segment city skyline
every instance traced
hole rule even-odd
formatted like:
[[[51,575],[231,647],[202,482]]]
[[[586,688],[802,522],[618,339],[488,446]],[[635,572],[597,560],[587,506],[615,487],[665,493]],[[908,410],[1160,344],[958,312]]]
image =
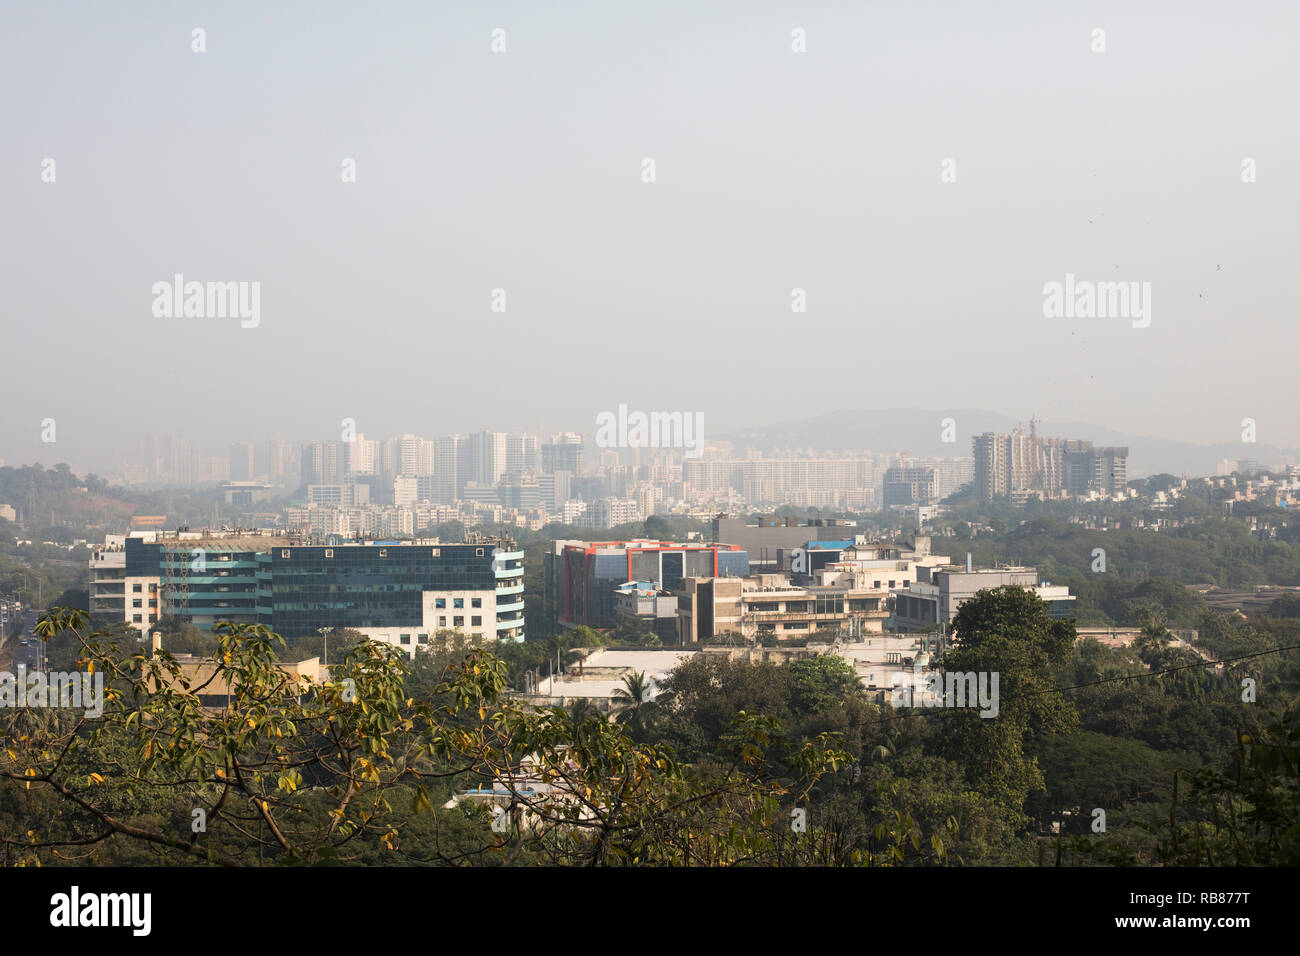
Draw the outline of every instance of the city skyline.
[[[901,438],[897,427],[866,442],[832,430],[837,416],[853,415],[887,417],[888,409],[860,413],[840,412],[810,420],[812,437],[805,443],[784,442],[785,430],[803,423],[784,423],[704,437],[705,457],[726,457],[726,451],[763,457],[814,457],[845,453],[908,458],[971,458],[973,440],[988,432],[1004,433],[1037,427],[1041,435],[1060,438],[1093,435],[1094,444],[1135,444],[1141,447],[1131,455],[1140,463],[1129,471],[1133,477],[1165,472],[1187,477],[1213,473],[1214,465],[1225,459],[1248,459],[1289,466],[1300,453],[1300,448],[1279,447],[1276,443],[1247,440],[1247,428],[1240,428],[1237,440],[1214,443],[1183,443],[1131,435],[1101,425],[1045,422],[1033,415],[1015,416],[967,410],[958,412],[965,428],[935,410],[905,409],[915,419],[933,422],[933,428],[920,427],[910,418]],[[280,435],[262,438],[242,436],[195,441],[182,433],[142,432],[105,459],[86,461],[62,452],[76,450],[71,441],[37,442],[36,456],[26,460],[7,457],[0,446],[0,466],[67,463],[74,471],[136,483],[147,479],[137,473],[149,446],[180,441],[206,459],[231,460],[229,480],[242,480],[253,476],[237,474],[236,447],[247,445],[262,461],[278,442],[294,466],[262,470],[263,475],[296,470],[303,447],[314,443],[340,447],[339,468],[344,468],[349,440],[340,436],[351,433],[372,446],[411,437],[428,443],[430,455],[436,442],[454,437],[467,440],[476,435],[527,436],[541,443],[566,435],[580,438],[588,453],[601,451],[599,426],[578,429],[487,429],[465,433],[438,431],[375,433],[343,418],[333,437]],[[681,463],[684,447],[649,448],[623,445],[609,448],[627,462],[658,460],[669,454]],[[408,468],[395,473],[420,474],[422,469]]]

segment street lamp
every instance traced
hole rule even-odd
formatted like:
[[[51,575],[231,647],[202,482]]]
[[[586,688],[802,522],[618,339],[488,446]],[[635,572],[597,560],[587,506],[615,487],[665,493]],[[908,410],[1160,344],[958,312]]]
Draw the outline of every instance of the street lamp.
[[[324,643],[323,658],[323,662],[325,669],[326,679],[329,680],[328,647],[328,633],[333,629],[329,627],[320,627],[316,629],[323,637]]]

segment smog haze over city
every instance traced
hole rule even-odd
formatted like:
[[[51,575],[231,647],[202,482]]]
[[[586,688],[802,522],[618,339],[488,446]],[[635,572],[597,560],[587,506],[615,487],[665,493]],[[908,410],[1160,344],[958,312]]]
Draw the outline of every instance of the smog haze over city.
[[[984,410],[1203,444],[1236,440],[1244,416],[1258,422],[1260,442],[1300,446],[1292,399],[1293,274],[1300,132],[1288,121],[1296,78],[1290,50],[1300,11],[1293,3],[1254,4],[1247,16],[1222,3],[1093,4],[1068,10],[1026,2],[986,8],[823,4],[658,4],[652,12],[598,4],[168,5],[7,4],[0,16],[6,175],[0,178],[0,252],[9,272],[0,457],[9,462],[58,459],[106,473],[148,432],[177,433],[219,449],[232,440],[330,438],[346,416],[367,434],[593,429],[596,414],[615,405],[701,411],[712,437],[844,410]],[[156,317],[152,287],[179,274],[188,280],[260,282],[260,319]],[[1117,317],[1045,317],[1044,286],[1066,278],[1150,284],[1149,325]],[[41,421],[59,422],[59,453],[41,446]],[[492,29],[508,21],[504,52],[491,53]],[[207,36],[202,54],[187,39],[200,21]],[[1093,52],[1096,26],[1106,29],[1104,52]]]

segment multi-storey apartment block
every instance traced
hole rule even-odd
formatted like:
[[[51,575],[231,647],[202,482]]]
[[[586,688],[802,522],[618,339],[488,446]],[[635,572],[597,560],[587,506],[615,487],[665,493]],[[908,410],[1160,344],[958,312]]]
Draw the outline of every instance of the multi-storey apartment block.
[[[982,500],[991,501],[997,497],[1009,496],[1016,500],[1035,495],[1046,498],[1086,495],[1092,493],[1109,496],[1123,493],[1127,480],[1128,447],[1094,447],[1090,441],[1038,437],[1034,429],[1027,433],[1019,429],[1010,434],[985,433],[972,438],[975,494]]]

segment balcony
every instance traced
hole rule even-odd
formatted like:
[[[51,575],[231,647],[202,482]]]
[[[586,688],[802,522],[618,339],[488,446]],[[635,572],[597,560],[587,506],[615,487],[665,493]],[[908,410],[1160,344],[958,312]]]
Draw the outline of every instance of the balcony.
[[[842,611],[827,613],[778,611],[758,611],[746,610],[742,615],[743,620],[757,624],[803,621],[821,623],[843,622],[855,618],[866,620],[871,619],[883,619],[889,616],[887,611],[862,611],[846,612]]]

